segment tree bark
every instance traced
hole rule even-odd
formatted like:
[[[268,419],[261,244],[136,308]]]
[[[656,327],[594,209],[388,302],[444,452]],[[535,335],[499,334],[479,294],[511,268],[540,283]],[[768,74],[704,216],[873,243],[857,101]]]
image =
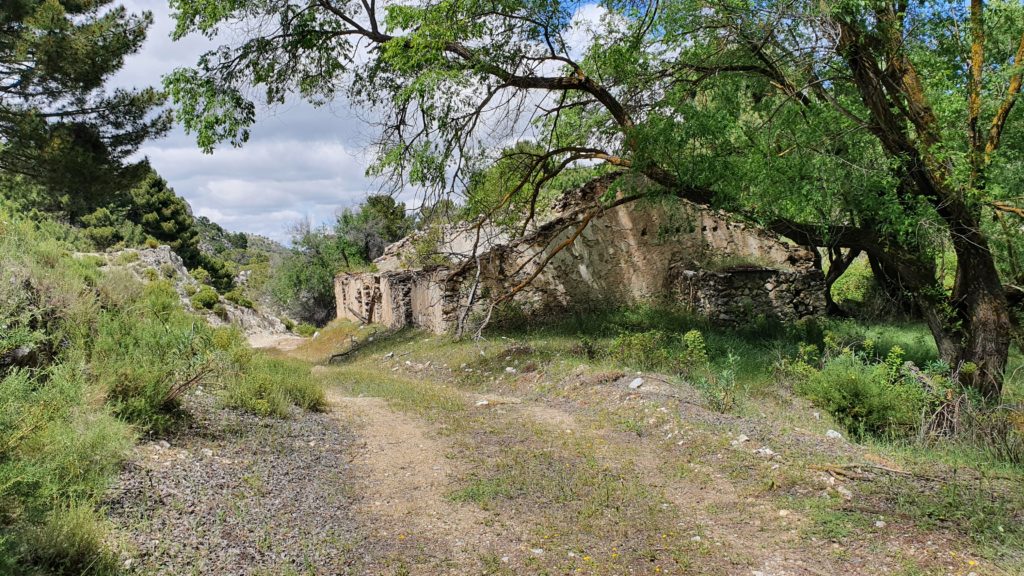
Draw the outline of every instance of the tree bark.
[[[980,392],[986,399],[993,400],[1000,398],[1011,338],[1011,317],[1005,290],[1000,280],[993,256],[983,235],[977,232],[977,226],[971,226],[972,230],[961,230],[953,235],[953,243],[958,259],[958,269],[952,297],[952,304],[959,322],[961,340],[955,357],[951,359],[954,367],[969,361],[977,366],[977,370],[963,375],[962,382]]]
[[[828,272],[825,275],[825,288],[826,314],[832,316],[845,318],[851,316],[834,301],[831,291],[834,284],[846,271],[854,261],[861,253],[861,249],[853,248],[849,249],[845,255],[841,248],[828,248],[827,252],[830,264]]]

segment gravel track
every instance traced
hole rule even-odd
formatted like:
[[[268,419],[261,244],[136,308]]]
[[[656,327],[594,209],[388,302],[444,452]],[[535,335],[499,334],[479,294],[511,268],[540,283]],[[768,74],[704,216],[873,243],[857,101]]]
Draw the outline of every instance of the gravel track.
[[[170,438],[139,445],[107,500],[108,513],[116,527],[117,541],[127,572],[139,574],[361,574],[371,547],[352,514],[350,452],[353,436],[330,415],[294,410],[289,420],[277,420],[219,408],[214,397],[202,393],[188,397],[185,407],[193,417],[189,425]]]

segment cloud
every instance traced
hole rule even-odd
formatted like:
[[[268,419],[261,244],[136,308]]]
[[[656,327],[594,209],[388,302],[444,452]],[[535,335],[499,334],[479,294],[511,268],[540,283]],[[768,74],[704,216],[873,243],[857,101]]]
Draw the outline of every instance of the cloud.
[[[195,214],[208,217],[229,229],[260,234],[283,241],[288,239],[288,227],[299,219],[308,219],[315,223],[330,222],[338,209],[356,204],[379,187],[364,175],[369,162],[367,143],[371,141],[371,128],[343,100],[318,108],[295,98],[281,106],[260,109],[250,140],[243,148],[221,147],[212,154],[204,154],[195,145],[194,138],[177,126],[166,138],[149,142],[139,151],[182,197],[189,202]],[[193,66],[201,54],[217,44],[201,37],[190,37],[175,43],[169,38],[174,26],[166,0],[123,0],[130,12],[152,11],[154,19],[147,41],[139,53],[127,58],[124,67],[110,83],[116,87],[158,86],[163,76],[178,67]]]

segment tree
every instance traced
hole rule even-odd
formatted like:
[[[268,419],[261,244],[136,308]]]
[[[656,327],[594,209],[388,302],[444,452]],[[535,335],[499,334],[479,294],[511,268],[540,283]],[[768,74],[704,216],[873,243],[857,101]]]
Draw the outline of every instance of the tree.
[[[334,291],[334,277],[339,272],[361,262],[358,248],[323,227],[313,227],[307,222],[301,222],[293,228],[291,250],[278,265],[273,275],[272,296],[297,319],[318,325],[322,325],[335,318],[336,305]]]
[[[370,195],[356,210],[346,209],[339,215],[335,228],[335,234],[357,248],[360,259],[364,262],[371,262],[382,254],[386,246],[406,236],[412,229],[412,219],[406,215],[405,203],[399,203],[388,195]]]
[[[122,66],[125,57],[139,50],[152,19],[150,14],[131,15],[121,6],[110,8],[111,0],[9,0],[0,13],[0,171],[25,175],[44,185],[48,212],[64,212],[76,218],[103,206],[112,193],[125,190],[149,169],[142,163],[125,163],[145,139],[163,134],[171,126],[169,113],[153,113],[163,103],[164,95],[153,89],[104,91],[103,85]]]
[[[670,2],[606,2],[589,46],[570,46],[566,40],[574,29],[572,5],[524,0],[466,0],[379,8],[374,0],[320,0],[299,6],[281,0],[220,3],[177,0],[177,38],[195,31],[213,37],[223,22],[274,21],[236,46],[225,46],[204,56],[196,69],[178,69],[166,81],[186,127],[208,151],[219,141],[245,142],[255,105],[244,96],[257,85],[271,104],[293,89],[315,103],[331,101],[343,85],[353,102],[375,108],[382,119],[374,173],[389,176],[394,186],[412,184],[447,195],[520,133],[531,118],[537,150],[525,151],[511,198],[525,188],[536,198],[545,179],[582,163],[602,162],[617,170],[641,174],[680,198],[730,209],[808,246],[863,251],[921,308],[944,360],[970,368],[967,382],[988,397],[999,396],[1008,352],[1009,316],[1001,282],[983,224],[986,213],[1014,210],[1007,192],[1019,173],[1020,127],[1012,119],[1024,60],[1024,9],[1015,2],[972,3],[968,13],[944,2],[771,0],[749,4],[720,0],[677,0]],[[956,282],[948,292],[937,277],[936,262],[947,245],[956,255]],[[604,208],[597,198],[590,215]]]

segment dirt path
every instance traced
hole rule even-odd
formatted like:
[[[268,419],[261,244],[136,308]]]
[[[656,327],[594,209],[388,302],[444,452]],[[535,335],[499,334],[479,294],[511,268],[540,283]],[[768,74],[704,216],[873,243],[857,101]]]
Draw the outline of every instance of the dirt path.
[[[347,397],[332,389],[328,395],[334,415],[353,428],[356,438],[353,465],[358,476],[355,512],[372,531],[371,538],[387,541],[396,548],[391,557],[382,559],[380,567],[409,574],[463,574],[477,571],[484,557],[506,557],[519,551],[518,539],[499,519],[475,506],[455,503],[448,497],[461,473],[459,460],[451,458],[453,444],[427,423],[393,410],[381,398]]]

